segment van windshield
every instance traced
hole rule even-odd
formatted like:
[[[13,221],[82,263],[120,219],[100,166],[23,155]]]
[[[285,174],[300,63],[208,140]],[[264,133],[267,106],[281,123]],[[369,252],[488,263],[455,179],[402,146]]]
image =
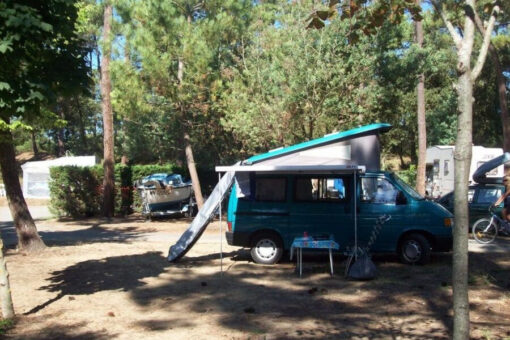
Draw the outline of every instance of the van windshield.
[[[417,192],[409,185],[396,175],[395,174],[391,174],[393,178],[403,190],[415,199],[418,200],[422,200],[425,198],[422,196]]]

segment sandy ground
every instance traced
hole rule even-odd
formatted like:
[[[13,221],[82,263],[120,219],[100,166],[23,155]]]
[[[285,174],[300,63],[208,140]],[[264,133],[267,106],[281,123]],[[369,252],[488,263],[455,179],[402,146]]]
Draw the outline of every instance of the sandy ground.
[[[223,272],[220,266],[220,239],[218,222],[212,224],[185,258],[173,265],[165,260],[168,249],[187,227],[187,220],[171,219],[149,222],[133,217],[128,219],[65,221],[46,220],[44,216],[38,220],[38,227],[49,248],[39,255],[25,255],[11,248],[6,251],[14,304],[18,322],[6,335],[7,339],[307,339],[450,339],[452,325],[451,254],[435,254],[428,266],[408,266],[400,264],[394,256],[374,256],[380,273],[374,281],[358,282],[344,279],[345,256],[335,255],[335,276],[329,276],[327,256],[305,253],[303,278],[296,276],[295,265],[286,258],[276,266],[256,265],[250,259],[248,251],[223,244]],[[493,252],[470,252],[470,278],[471,334],[474,339],[510,339],[510,256],[501,248]],[[2,233],[9,234],[8,223],[3,218]]]

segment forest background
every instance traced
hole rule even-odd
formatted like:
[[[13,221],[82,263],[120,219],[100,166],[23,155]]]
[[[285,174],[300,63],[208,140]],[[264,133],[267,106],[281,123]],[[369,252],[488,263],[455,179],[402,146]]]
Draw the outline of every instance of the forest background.
[[[389,122],[395,127],[382,138],[384,157],[397,156],[402,169],[413,168],[417,162],[417,112],[416,87],[419,74],[425,73],[427,145],[455,144],[457,97],[453,84],[456,79],[456,53],[440,18],[431,7],[424,6],[422,14],[425,40],[422,48],[415,43],[413,22],[410,17],[397,23],[386,22],[372,35],[359,34],[355,44],[349,38],[357,23],[345,20],[327,21],[327,30],[305,29],[310,14],[319,4],[312,2],[264,1],[146,1],[118,0],[114,3],[111,39],[111,93],[114,122],[115,161],[134,164],[165,163],[186,164],[184,132],[188,133],[196,164],[200,169],[208,170],[219,164],[230,164],[254,154],[374,122]],[[30,122],[30,129],[23,124],[13,132],[17,152],[33,151],[36,156],[42,152],[56,156],[67,154],[103,156],[103,126],[100,89],[101,55],[105,42],[102,38],[104,3],[87,0],[77,2],[78,16],[75,28],[81,39],[89,81],[75,91],[61,91],[42,108],[48,118]],[[475,88],[473,143],[488,147],[502,147],[503,141],[495,68],[489,57]],[[507,85],[510,66],[510,40],[504,20],[496,29],[491,42],[498,50]]]

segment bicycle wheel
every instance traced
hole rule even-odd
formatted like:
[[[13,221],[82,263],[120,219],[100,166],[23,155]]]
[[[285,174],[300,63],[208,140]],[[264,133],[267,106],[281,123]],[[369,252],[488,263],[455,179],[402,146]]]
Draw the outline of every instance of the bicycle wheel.
[[[484,244],[488,244],[493,242],[497,236],[497,227],[493,221],[493,219],[482,218],[474,223],[472,229],[472,233],[475,240],[479,243]]]

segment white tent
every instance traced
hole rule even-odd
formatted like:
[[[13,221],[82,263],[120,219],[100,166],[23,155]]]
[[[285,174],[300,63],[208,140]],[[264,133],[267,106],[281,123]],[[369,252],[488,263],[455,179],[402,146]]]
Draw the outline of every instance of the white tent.
[[[23,193],[26,198],[49,198],[50,196],[49,188],[50,172],[50,167],[59,166],[93,166],[97,163],[95,156],[72,156],[68,157],[63,157],[51,160],[28,162],[22,165],[23,175]]]

